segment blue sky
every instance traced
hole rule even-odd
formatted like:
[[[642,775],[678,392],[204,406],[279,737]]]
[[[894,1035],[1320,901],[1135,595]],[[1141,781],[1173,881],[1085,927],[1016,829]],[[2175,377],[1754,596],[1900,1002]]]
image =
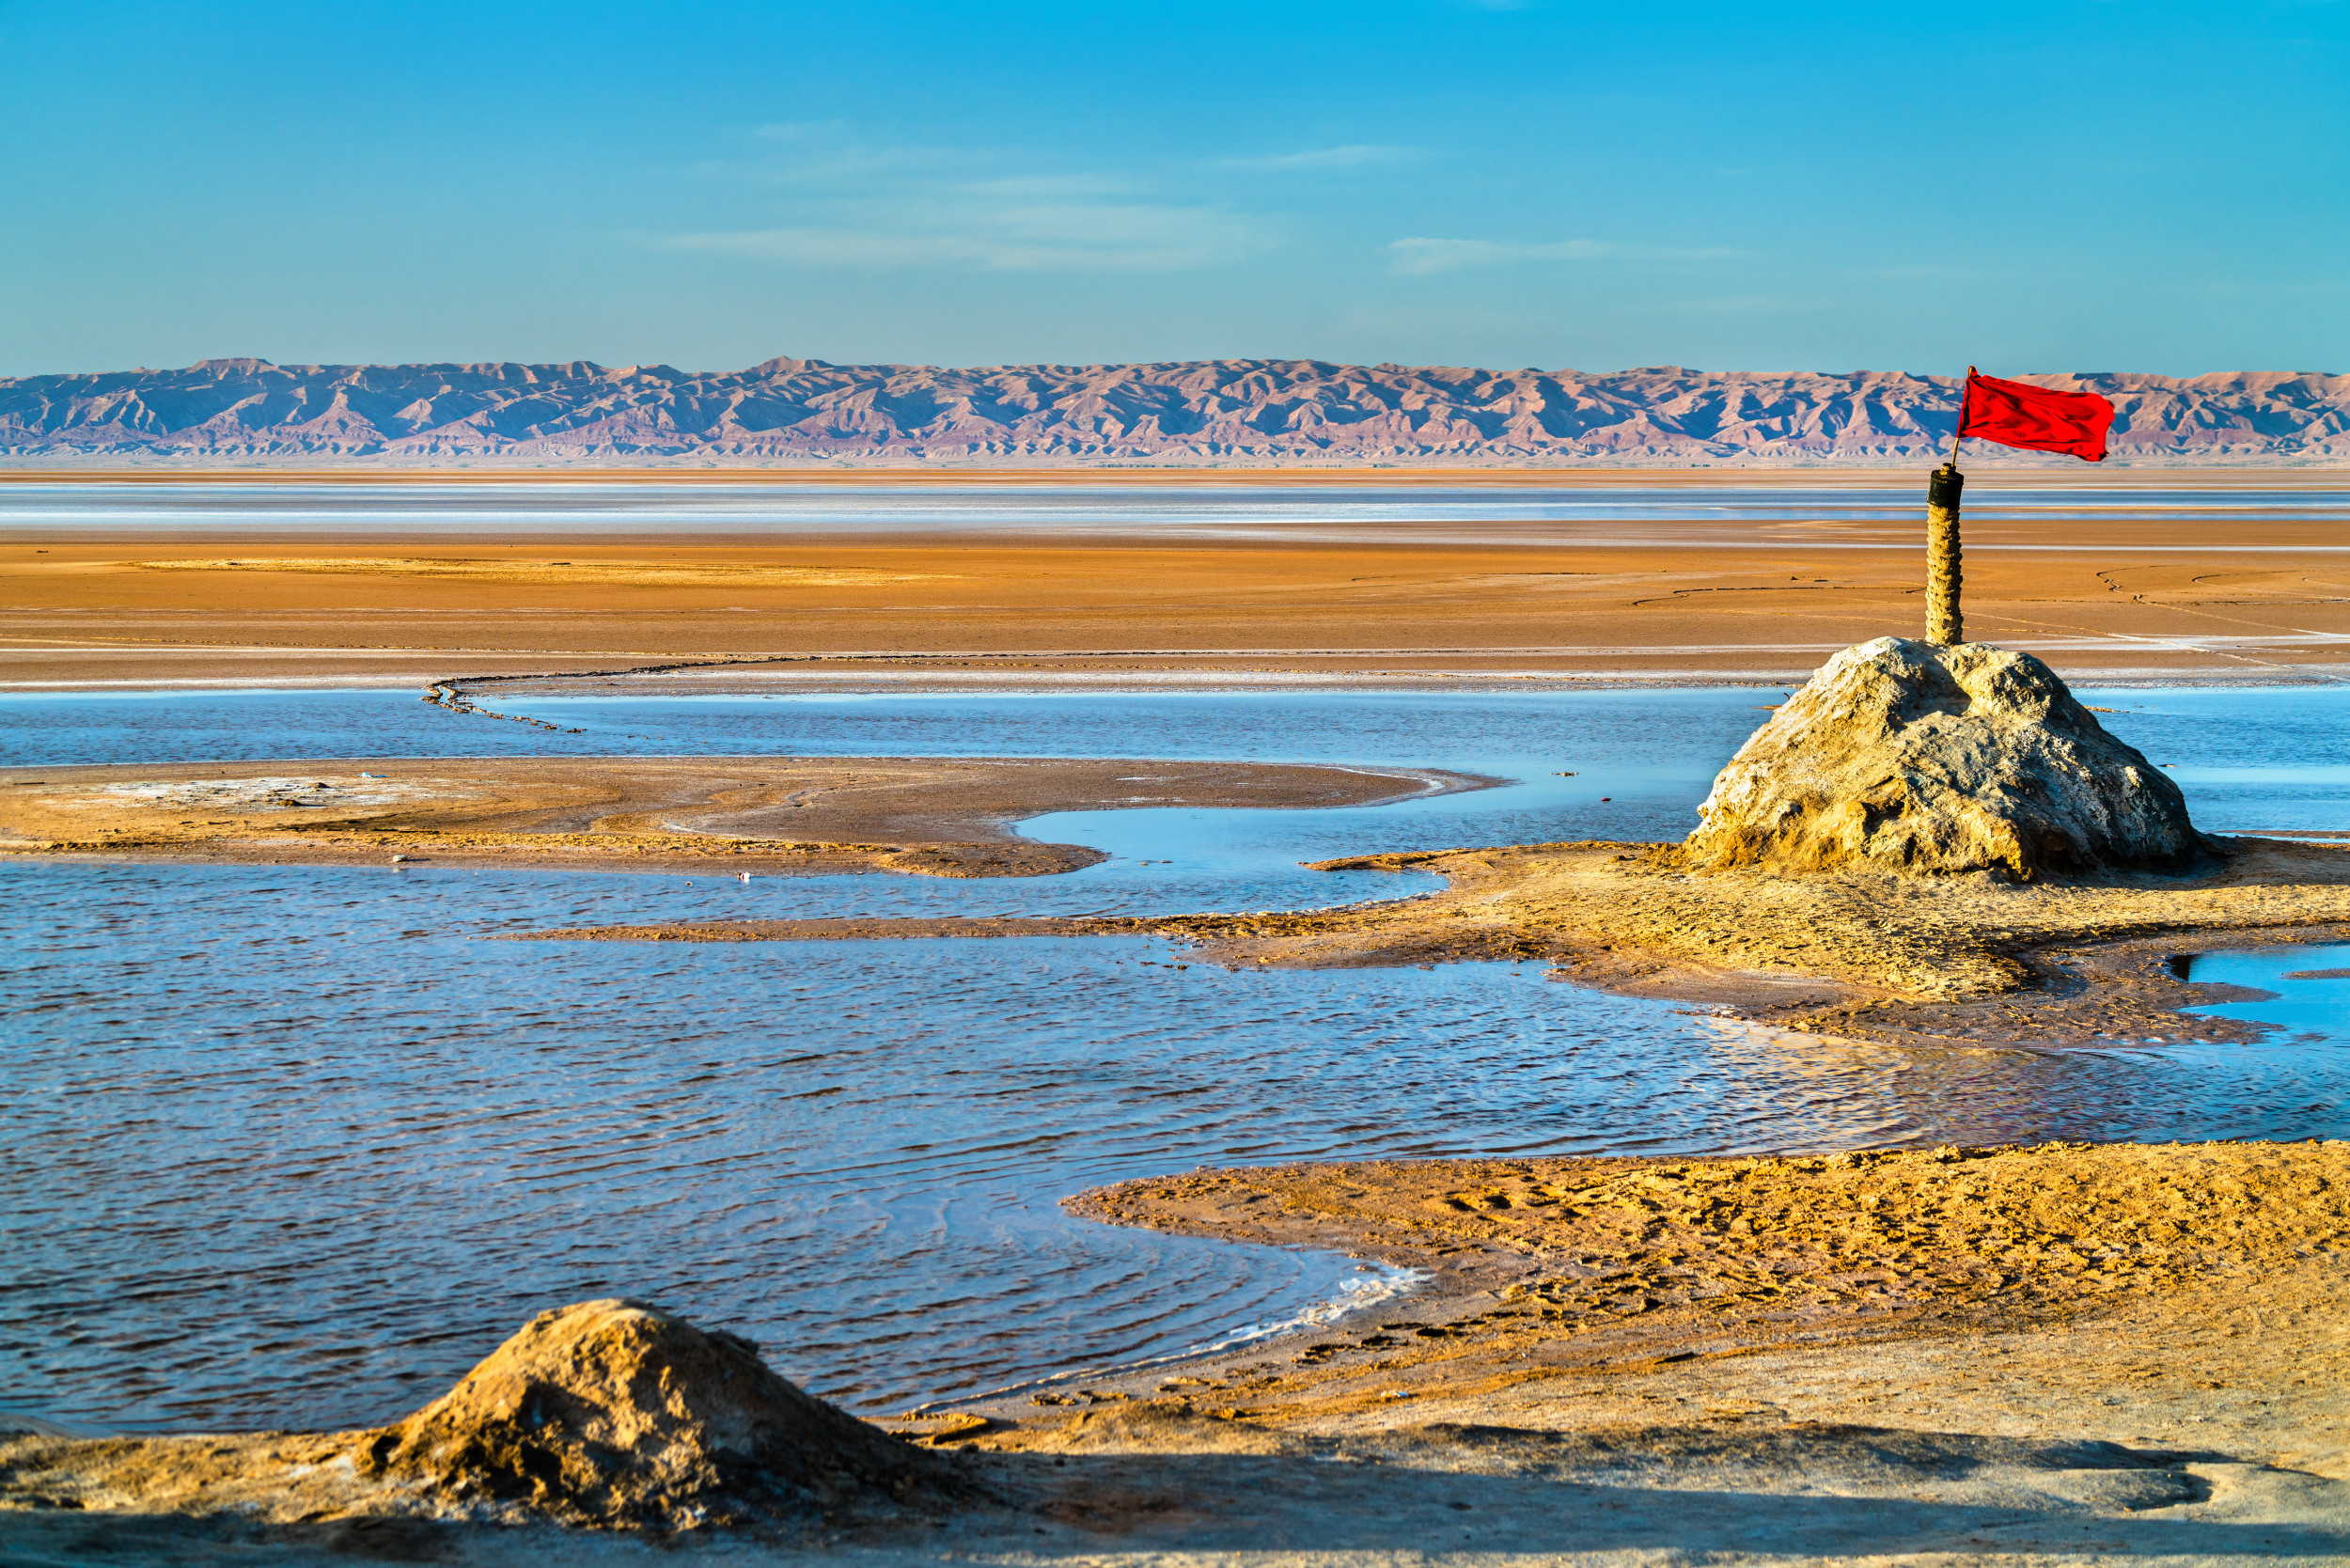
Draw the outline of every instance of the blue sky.
[[[1669,363],[1725,369],[2350,369],[2350,0],[2074,1],[1953,6],[1468,4],[1462,0],[1284,5],[382,6],[0,4],[0,375],[182,364],[216,354],[303,361],[574,359],[732,369],[770,356],[965,364],[1268,356],[1601,369]]]

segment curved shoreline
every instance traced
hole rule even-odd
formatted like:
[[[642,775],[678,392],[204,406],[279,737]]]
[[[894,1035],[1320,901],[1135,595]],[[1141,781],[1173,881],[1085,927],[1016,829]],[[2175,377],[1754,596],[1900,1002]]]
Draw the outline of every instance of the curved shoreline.
[[[352,865],[403,863],[792,875],[873,870],[959,877],[1054,875],[1108,858],[1087,845],[1044,843],[1015,833],[1013,823],[1054,812],[1168,807],[1292,809],[1367,806],[1492,787],[1503,781],[1443,770],[1119,759],[752,756],[713,758],[350,759],[0,768],[0,855],[24,858]]]
[[[1272,1563],[1438,1557],[1475,1513],[1477,1543],[1594,1565],[1642,1549],[1710,1550],[1800,1562],[1878,1561],[1887,1543],[1956,1562],[2113,1548],[2174,1560],[2338,1560],[2350,1544],[2350,1423],[2335,1396],[2350,1367],[2332,1308],[2350,1278],[2350,1143],[2047,1146],[1747,1159],[1491,1159],[1291,1166],[1150,1178],[1080,1195],[1071,1206],[1098,1219],[1275,1245],[1337,1247],[1420,1262],[1438,1286],[1341,1325],[1054,1392],[886,1423],[922,1448],[956,1450],[957,1499],[915,1511],[851,1507],[746,1528],[703,1524],[710,1546],[810,1563],[853,1544],[896,1563],[954,1553],[1026,1561],[1245,1553]],[[70,1561],[101,1548],[155,1562],[312,1561],[321,1552],[505,1563],[661,1560],[680,1544],[671,1534],[404,1482],[371,1461],[406,1425],[332,1433],[78,1439],[0,1427],[0,1514],[13,1542]]]

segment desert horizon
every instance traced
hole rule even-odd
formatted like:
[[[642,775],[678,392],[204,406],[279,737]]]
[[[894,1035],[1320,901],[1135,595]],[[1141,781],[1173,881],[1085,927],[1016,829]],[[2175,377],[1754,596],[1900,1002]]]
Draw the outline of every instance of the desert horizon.
[[[365,1560],[486,1568],[2338,1568],[2350,1550],[2350,314],[2342,311],[2350,6],[1645,7],[1496,0],[1152,7],[291,6],[12,8],[0,281],[0,1564],[313,1568]]]

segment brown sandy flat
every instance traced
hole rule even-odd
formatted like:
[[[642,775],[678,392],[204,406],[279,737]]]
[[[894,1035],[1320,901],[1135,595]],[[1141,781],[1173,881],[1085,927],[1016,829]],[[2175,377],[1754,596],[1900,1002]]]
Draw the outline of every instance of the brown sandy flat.
[[[1698,1471],[1728,1455],[1777,1449],[1787,1471],[1836,1490],[1843,1443],[1876,1441],[1889,1456],[1927,1434],[2108,1443],[2142,1457],[2138,1509],[2171,1509],[2211,1497],[2213,1480],[2297,1471],[2300,1497],[2328,1499],[2337,1530],[2349,1525],[2350,1407],[2342,1403],[2350,1346],[2334,1307],[2350,1279],[2350,1144],[2074,1145],[1739,1160],[1486,1160],[1302,1166],[1147,1178],[1082,1196],[1072,1206],[1097,1218],[1227,1239],[1336,1249],[1427,1270],[1433,1282],[1420,1294],[1347,1321],[1343,1332],[1297,1335],[1162,1373],[984,1404],[997,1447],[1083,1448],[1090,1428],[1146,1428],[1153,1418],[1283,1435],[1447,1431],[1470,1449],[1567,1461],[1593,1444],[1628,1465],[1670,1452]],[[1990,1533],[1935,1543],[1960,1554],[2021,1545]]]
[[[469,674],[618,669],[662,662],[791,659],[728,678],[853,684],[1122,677],[1194,680],[1305,676],[1358,682],[1463,679],[1780,678],[1808,671],[1835,648],[1923,626],[1919,526],[1828,519],[1724,523],[1707,509],[1708,487],[1887,483],[1886,474],[1608,473],[1442,475],[1442,484],[1666,486],[1691,498],[1688,517],[1656,522],[1424,523],[1254,525],[1248,539],[1168,539],[1121,523],[1095,537],[940,535],[415,536],[396,533],[11,533],[0,549],[0,682],[22,685],[277,681],[415,682]],[[2219,680],[2331,679],[2350,651],[2350,564],[2339,514],[2183,513],[2123,487],[2040,515],[1966,523],[1967,629],[1975,637],[2040,653],[2067,675],[2130,672]],[[1251,485],[1387,489],[1406,496],[1433,476],[1248,475]],[[2341,488],[2339,475],[2141,476],[2150,487],[2210,481],[2245,489]],[[1233,483],[1222,474],[1084,476],[1106,496],[1136,486]],[[2084,481],[2055,471],[1982,477],[1977,492],[2024,485],[2067,494]],[[829,474],[823,482],[938,484],[946,476]]]
[[[541,759],[285,760],[0,770],[0,855],[252,862],[496,864],[792,874],[873,870],[954,876],[1021,876],[1070,871],[1104,858],[1095,849],[1020,839],[1009,824],[1047,811],[1173,806],[1303,808],[1360,805],[1487,783],[1444,772],[1261,764],[1043,759]]]
[[[1071,1200],[1089,1216],[1225,1239],[1329,1248],[1427,1270],[1431,1288],[1326,1334],[1222,1358],[1223,1370],[1155,1388],[1160,1397],[1279,1426],[1394,1420],[1396,1396],[1544,1403],[1554,1423],[1581,1427],[1687,1377],[1768,1387],[1738,1363],[1811,1353],[1816,1371],[1756,1407],[1703,1413],[1788,1420],[1865,1420],[1893,1388],[1831,1386],[1824,1348],[1963,1339],[1980,1360],[2092,1334],[2103,1353],[2071,1368],[2040,1356],[2006,1366],[2007,1387],[1944,1387],[1940,1399],[2024,1412],[2050,1398],[2123,1390],[2134,1408],[2160,1391],[2164,1405],[2090,1434],[2142,1442],[2280,1441],[2247,1456],[2350,1480],[2350,1408],[2339,1403],[2350,1345],[2330,1306],[2350,1278],[2350,1143],[2071,1145],[1753,1159],[1483,1160],[1317,1165],[1200,1172],[1125,1183]],[[2134,1344],[2111,1337],[2121,1320],[2142,1325]],[[1031,1409],[1022,1424],[1060,1424]]]

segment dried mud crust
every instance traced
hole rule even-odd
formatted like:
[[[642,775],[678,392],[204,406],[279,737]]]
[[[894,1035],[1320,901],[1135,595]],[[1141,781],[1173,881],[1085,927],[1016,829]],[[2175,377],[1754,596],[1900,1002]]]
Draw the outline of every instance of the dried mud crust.
[[[267,863],[384,864],[396,855],[405,861],[795,874],[868,870],[959,877],[1049,875],[1082,869],[1106,857],[1089,847],[1021,839],[1010,824],[1047,811],[1173,806],[1295,808],[1352,806],[1482,785],[1485,781],[1433,770],[1373,771],[1335,767],[1123,760],[770,758],[693,759],[540,758],[338,760],[0,770],[0,854]]]
[[[2221,839],[2196,871],[2013,883],[1990,874],[1920,877],[1852,870],[1809,874],[1687,869],[1678,846],[1589,842],[1368,855],[1323,862],[1315,869],[1417,870],[1445,876],[1447,888],[1422,897],[1319,910],[1143,917],[917,919],[859,918],[681,923],[556,930],[528,934],[546,939],[728,941],[1138,934],[1178,937],[1225,965],[1321,967],[1481,960],[1543,961],[1567,980],[1629,993],[1720,1003],[1779,1027],[1891,1043],[2044,1043],[2261,1037],[2264,1027],[2178,1011],[2250,994],[2181,979],[2178,958],[2199,948],[2350,940],[2350,850],[2259,839]]]

